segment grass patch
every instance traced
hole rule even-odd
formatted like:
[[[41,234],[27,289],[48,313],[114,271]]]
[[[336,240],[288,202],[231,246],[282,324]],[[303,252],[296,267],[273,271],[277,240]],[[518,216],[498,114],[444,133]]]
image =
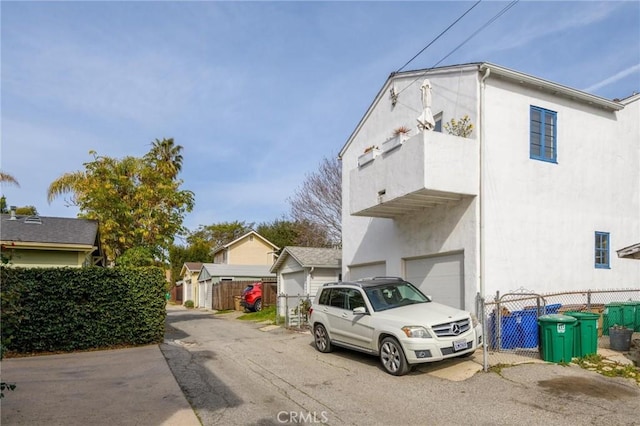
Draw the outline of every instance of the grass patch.
[[[258,322],[265,321],[270,321],[275,324],[276,316],[276,306],[270,306],[264,308],[258,312],[253,312],[247,313],[238,317],[238,319],[243,320],[254,321]]]
[[[581,358],[574,358],[573,362],[582,368],[593,371],[608,377],[621,377],[634,379],[640,385],[640,369],[630,364],[621,364],[617,362],[609,360],[597,354],[592,354]]]
[[[219,310],[214,313],[217,314],[225,314],[230,313],[236,311],[232,309],[227,309],[225,310]]]

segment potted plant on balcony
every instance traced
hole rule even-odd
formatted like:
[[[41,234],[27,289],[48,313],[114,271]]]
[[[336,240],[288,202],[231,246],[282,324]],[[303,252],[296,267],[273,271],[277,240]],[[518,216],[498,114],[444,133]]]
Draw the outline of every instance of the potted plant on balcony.
[[[468,138],[473,131],[474,127],[468,115],[466,115],[459,120],[452,118],[449,122],[444,124],[444,128],[448,134],[461,137]]]
[[[398,147],[407,139],[409,134],[411,130],[405,126],[402,126],[395,128],[392,134],[392,137],[383,143],[383,152],[388,152]]]
[[[358,157],[358,166],[360,167],[372,161],[376,157],[380,154],[380,150],[377,146],[373,145],[366,148],[365,149],[363,154]]]

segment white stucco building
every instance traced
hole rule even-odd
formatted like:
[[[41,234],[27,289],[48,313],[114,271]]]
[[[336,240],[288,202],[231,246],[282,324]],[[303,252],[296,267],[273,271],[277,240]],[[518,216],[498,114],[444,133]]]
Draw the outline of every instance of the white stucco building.
[[[477,292],[486,296],[523,288],[539,293],[564,290],[640,288],[640,260],[617,256],[616,250],[640,243],[640,94],[615,102],[486,62],[391,74],[340,153],[343,167],[343,274],[344,280],[383,275],[404,277],[443,303],[472,310]],[[431,86],[430,110],[436,123],[433,130],[419,130],[417,120],[425,110],[421,88],[427,78]],[[473,127],[467,138],[447,134],[446,125],[467,115]],[[392,138],[395,129],[401,126],[410,128],[409,135]]]

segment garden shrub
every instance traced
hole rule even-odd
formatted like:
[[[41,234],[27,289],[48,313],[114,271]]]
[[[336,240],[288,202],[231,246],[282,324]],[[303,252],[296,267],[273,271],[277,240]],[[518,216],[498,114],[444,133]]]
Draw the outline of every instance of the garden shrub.
[[[161,269],[156,267],[138,268],[29,268],[4,267],[0,268],[2,307],[0,319],[2,326],[2,348],[21,353],[51,351],[66,351],[127,345],[149,344],[162,341],[164,335],[165,307],[165,280]]]

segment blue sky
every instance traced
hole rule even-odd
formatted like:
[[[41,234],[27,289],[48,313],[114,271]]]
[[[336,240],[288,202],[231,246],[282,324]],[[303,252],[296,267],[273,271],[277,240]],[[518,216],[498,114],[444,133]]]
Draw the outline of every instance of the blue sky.
[[[18,179],[20,188],[5,185],[1,188],[10,205],[35,205],[41,215],[73,217],[78,213],[61,198],[48,205],[45,194],[49,184],[63,173],[82,169],[91,149],[108,156],[144,155],[154,139],[171,138],[184,147],[183,188],[196,192],[196,207],[184,220],[188,228],[225,221],[265,222],[284,216],[289,210],[287,200],[308,174],[316,169],[322,158],[336,156],[390,73],[398,69],[474,3],[466,2],[1,2],[1,135],[0,168]],[[610,99],[623,98],[640,89],[640,2],[520,2],[439,65],[488,61]],[[405,69],[431,68],[509,3],[484,1]]]

